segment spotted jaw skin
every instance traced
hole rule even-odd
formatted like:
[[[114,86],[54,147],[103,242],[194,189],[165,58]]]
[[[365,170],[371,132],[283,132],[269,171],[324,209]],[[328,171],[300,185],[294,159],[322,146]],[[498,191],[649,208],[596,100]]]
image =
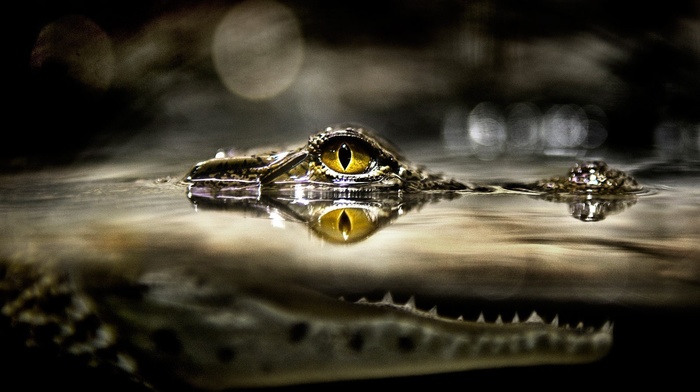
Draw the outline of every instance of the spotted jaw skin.
[[[178,327],[183,323],[174,323],[167,331],[182,350],[171,364],[174,373],[199,388],[244,387],[260,387],[426,374],[484,368],[589,362],[600,358],[608,352],[612,342],[612,329],[608,323],[599,329],[558,327],[556,319],[550,324],[544,323],[536,315],[521,323],[515,318],[511,323],[502,323],[500,318],[490,324],[482,320],[468,321],[440,317],[435,310],[426,312],[415,308],[411,302],[397,306],[389,296],[378,302],[341,303],[314,293],[302,293],[286,287],[287,293],[294,292],[294,301],[281,300],[274,291],[264,292],[257,288],[238,291],[232,307],[227,309],[210,306],[196,316],[209,321],[195,329]],[[180,314],[183,322],[191,318],[191,314]],[[239,317],[231,317],[230,308],[236,309]],[[166,302],[164,296],[158,300],[162,307]]]
[[[126,378],[155,386],[180,383],[204,390],[244,387],[264,387],[452,372],[484,368],[591,362],[605,356],[612,343],[612,328],[608,322],[599,328],[559,326],[557,316],[548,324],[534,312],[525,321],[519,321],[517,313],[510,323],[500,317],[487,323],[482,315],[473,321],[440,316],[436,308],[426,311],[418,309],[413,298],[404,303],[396,303],[389,293],[376,303],[363,298],[354,302],[334,298],[293,285],[277,285],[238,283],[229,276],[210,277],[225,280],[228,284],[202,284],[209,278],[174,267],[144,273],[133,283],[92,276],[90,281],[74,282],[75,276],[54,271],[39,275],[32,271],[18,287],[13,288],[15,296],[2,310],[17,328],[28,331],[42,331],[43,340],[36,340],[36,333],[28,333],[27,343],[34,347],[47,347],[87,361],[86,366],[112,367]],[[18,283],[19,270],[14,270],[13,283]],[[46,335],[54,329],[57,335]]]
[[[27,343],[35,347],[49,345],[51,350],[63,350],[65,355],[87,360],[86,366],[114,367],[124,377],[149,385],[181,383],[203,390],[215,390],[243,387],[263,387],[440,373],[486,368],[548,364],[584,363],[599,359],[609,351],[612,343],[612,327],[608,322],[599,328],[559,326],[558,317],[547,323],[534,312],[522,322],[517,315],[508,323],[499,317],[487,323],[483,315],[472,321],[441,316],[435,308],[425,311],[418,308],[413,297],[404,303],[397,303],[389,293],[376,303],[363,298],[353,302],[334,298],[290,284],[275,285],[243,283],[224,275],[205,277],[176,267],[143,273],[135,282],[93,278],[85,282],[75,282],[72,274],[47,273],[39,275],[30,270],[3,312],[17,329],[42,332],[43,340],[36,340],[36,333],[28,333]],[[18,271],[14,271],[13,281],[17,283]],[[46,331],[57,331],[51,338]]]
[[[597,329],[560,327],[556,320],[546,324],[535,314],[525,321],[502,322],[501,317],[489,324],[482,319],[470,321],[440,317],[436,310],[422,312],[411,302],[396,305],[389,294],[376,303],[362,299],[356,302],[339,301],[294,287],[237,287],[227,293],[187,292],[181,288],[191,286],[185,277],[176,290],[169,283],[154,286],[145,296],[149,312],[139,311],[141,305],[110,298],[110,308],[121,314],[131,314],[125,322],[132,327],[131,341],[136,349],[135,356],[149,368],[167,369],[167,376],[173,375],[198,388],[211,389],[238,387],[263,387],[426,374],[484,368],[589,362],[600,358],[608,352],[612,342],[612,329],[608,323]],[[152,352],[154,330],[159,332],[160,352]],[[165,313],[171,321],[166,324],[161,318]]]

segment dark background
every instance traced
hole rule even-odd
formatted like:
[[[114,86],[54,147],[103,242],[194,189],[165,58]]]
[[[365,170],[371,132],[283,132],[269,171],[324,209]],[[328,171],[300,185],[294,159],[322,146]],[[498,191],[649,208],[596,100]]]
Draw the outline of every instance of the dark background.
[[[596,120],[608,131],[603,147],[623,151],[650,151],[665,143],[680,144],[684,154],[697,154],[700,111],[700,2],[691,0],[665,1],[446,0],[442,1],[358,1],[280,0],[295,16],[303,38],[304,56],[298,76],[290,86],[273,97],[251,100],[228,92],[219,79],[211,57],[211,38],[222,16],[238,2],[167,0],[89,1],[25,1],[18,15],[14,13],[8,76],[11,87],[8,114],[12,127],[0,153],[0,167],[8,171],[103,158],[111,153],[105,147],[127,143],[140,134],[151,133],[151,149],[166,139],[183,149],[195,135],[216,145],[240,143],[243,148],[273,140],[297,140],[333,122],[356,121],[372,126],[396,141],[439,137],[450,111],[467,112],[480,102],[489,102],[504,110],[513,103],[528,102],[544,113],[555,104],[598,109]],[[40,40],[41,30],[60,20],[64,29]],[[66,16],[80,17],[77,23],[65,23]],[[75,38],[60,40],[66,28]]]

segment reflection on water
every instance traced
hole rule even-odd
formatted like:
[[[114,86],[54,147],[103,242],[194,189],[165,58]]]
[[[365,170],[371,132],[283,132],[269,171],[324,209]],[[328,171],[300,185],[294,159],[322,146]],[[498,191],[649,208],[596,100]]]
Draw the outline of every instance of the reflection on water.
[[[279,197],[254,191],[247,195],[238,194],[230,196],[225,193],[212,194],[209,189],[203,190],[190,186],[186,194],[197,210],[210,209],[244,212],[247,216],[265,217],[272,220],[274,225],[278,226],[284,221],[304,223],[316,235],[328,242],[348,244],[364,240],[386,225],[415,209],[419,209],[426,203],[456,198],[460,195],[452,193],[444,195],[430,194],[401,195],[397,194],[384,194],[354,197],[350,194],[338,199],[324,199]]]
[[[607,216],[619,213],[632,206],[638,201],[636,195],[623,196],[619,196],[606,200],[605,197],[595,198],[589,195],[587,196],[575,196],[570,198],[567,202],[569,206],[569,214],[575,218],[585,222],[595,222],[605,219]]]
[[[366,239],[380,229],[413,210],[419,210],[424,204],[457,199],[463,194],[453,192],[442,194],[388,194],[382,193],[370,196],[346,194],[336,199],[320,199],[284,196],[262,193],[257,189],[246,192],[214,192],[210,189],[189,186],[187,196],[197,210],[208,209],[244,212],[245,215],[271,219],[273,225],[279,226],[284,221],[304,223],[316,235],[329,242],[349,244]],[[568,212],[573,218],[586,222],[595,222],[603,220],[608,216],[619,213],[636,204],[638,195],[634,194],[610,195],[568,195],[543,193],[532,197],[552,202],[568,204]],[[483,193],[503,194],[508,193],[506,189],[493,186]],[[507,184],[509,187],[525,189],[526,185]],[[467,194],[477,194],[480,192],[470,192]]]

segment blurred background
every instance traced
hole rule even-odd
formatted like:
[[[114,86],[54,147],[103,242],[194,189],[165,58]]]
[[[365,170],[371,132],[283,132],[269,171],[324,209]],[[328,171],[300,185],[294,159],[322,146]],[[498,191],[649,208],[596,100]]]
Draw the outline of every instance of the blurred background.
[[[12,171],[120,156],[126,151],[149,155],[198,156],[221,147],[246,148],[261,145],[303,141],[310,134],[330,124],[349,121],[364,123],[399,145],[434,141],[453,151],[483,159],[524,155],[559,154],[582,155],[599,150],[696,160],[700,149],[700,1],[506,0],[381,0],[298,0],[194,1],[178,0],[62,1],[28,0],[14,16],[9,59],[9,128],[0,156],[0,169]]]

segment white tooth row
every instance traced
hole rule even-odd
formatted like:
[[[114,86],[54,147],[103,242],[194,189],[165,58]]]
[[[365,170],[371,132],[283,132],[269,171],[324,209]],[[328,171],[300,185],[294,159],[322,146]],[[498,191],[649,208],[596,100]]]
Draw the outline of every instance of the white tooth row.
[[[439,318],[437,306],[432,307],[428,312],[417,308],[415,302],[415,297],[411,296],[405,304],[399,304],[394,301],[390,292],[387,292],[381,300],[375,302],[369,301],[365,296],[354,302],[358,304],[377,306],[387,306],[400,309],[426,317],[435,318]],[[545,322],[534,310],[530,315],[523,323],[532,323],[545,324]],[[600,329],[601,332],[611,332],[613,327],[612,322],[606,321]],[[482,311],[474,322],[481,323],[487,323]],[[559,317],[556,315],[549,324],[555,327],[559,327]],[[516,324],[522,322],[516,312],[510,324]],[[505,324],[500,314],[494,322],[496,325]],[[579,322],[574,329],[584,331],[584,324]],[[594,332],[594,327],[588,327],[585,332]],[[564,329],[573,329],[569,324],[565,324]],[[465,321],[461,314],[456,320],[461,321]],[[339,298],[344,301],[344,297]]]

